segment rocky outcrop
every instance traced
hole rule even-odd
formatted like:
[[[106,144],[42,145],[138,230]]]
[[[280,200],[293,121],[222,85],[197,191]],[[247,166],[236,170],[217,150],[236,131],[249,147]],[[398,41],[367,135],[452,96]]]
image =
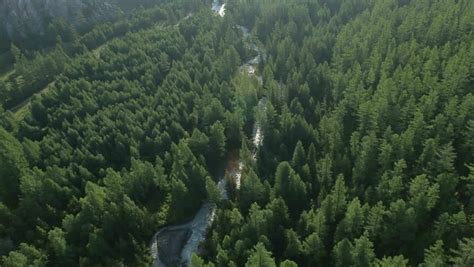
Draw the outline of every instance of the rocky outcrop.
[[[106,0],[0,0],[0,25],[2,29],[11,39],[18,38],[25,38],[32,35],[43,35],[50,21],[56,18],[62,18],[67,23],[75,27],[86,24],[93,24],[98,22],[111,20],[121,12],[117,6]]]

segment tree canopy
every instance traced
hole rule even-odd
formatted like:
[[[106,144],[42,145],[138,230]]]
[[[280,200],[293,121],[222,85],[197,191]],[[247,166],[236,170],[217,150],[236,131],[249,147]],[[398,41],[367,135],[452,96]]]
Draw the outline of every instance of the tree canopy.
[[[191,266],[474,266],[474,91],[473,74],[474,56],[473,1],[389,0],[271,1],[227,0],[225,17],[212,14],[209,1],[184,0],[180,1],[140,1],[142,9],[130,1],[118,1],[120,5],[137,7],[135,12],[116,21],[98,25],[87,31],[74,31],[59,21],[51,24],[49,39],[55,43],[38,50],[13,45],[9,52],[15,63],[9,74],[0,77],[0,266],[150,266],[150,240],[161,226],[181,223],[193,217],[203,203],[216,203],[215,217],[199,250],[206,253],[192,256]],[[238,167],[239,186],[225,178],[228,197],[221,198],[223,169],[229,161]],[[250,64],[256,68],[253,75],[244,68]]]

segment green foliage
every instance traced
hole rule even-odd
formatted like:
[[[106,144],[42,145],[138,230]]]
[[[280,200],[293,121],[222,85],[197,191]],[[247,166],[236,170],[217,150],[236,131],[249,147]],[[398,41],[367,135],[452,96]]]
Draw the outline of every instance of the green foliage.
[[[256,203],[262,206],[266,203],[268,197],[265,187],[261,181],[257,176],[253,170],[250,170],[249,173],[242,177],[243,181],[240,190],[240,198],[239,202],[242,211],[247,211],[250,207],[252,203]]]
[[[0,126],[0,201],[10,206],[15,206],[19,199],[20,190],[19,186],[22,175],[26,172],[27,165],[20,142],[4,129]]]
[[[278,265],[281,267],[294,267],[299,266],[296,263],[290,260],[286,260],[282,262]]]
[[[286,202],[290,210],[290,212],[295,218],[303,210],[307,202],[307,191],[305,185],[299,176],[292,168],[288,162],[281,162],[278,166],[276,171],[275,178],[275,185],[274,187],[276,196],[281,196]]]
[[[472,238],[464,238],[458,243],[458,247],[457,249],[452,251],[452,254],[450,262],[454,265],[457,266],[469,266],[473,264],[474,262],[474,239]]]
[[[10,49],[16,63],[12,72],[0,79],[0,104],[9,109],[41,90],[29,103],[23,122],[14,122],[12,113],[0,107],[0,266],[62,266],[67,265],[150,266],[151,260],[148,249],[150,238],[162,225],[184,223],[206,202],[217,203],[216,215],[202,248],[207,253],[192,258],[191,266],[472,266],[474,211],[474,97],[472,93],[473,47],[472,25],[473,1],[402,1],[337,0],[323,1],[228,1],[226,18],[211,15],[208,1],[183,0],[155,3],[144,1],[117,1],[123,7],[147,6],[112,23],[94,25],[91,29],[74,28],[65,21],[52,20],[45,37],[52,46],[36,53],[19,44]],[[242,171],[240,189],[232,188],[224,201],[215,182],[234,169],[224,167],[228,160]],[[239,66],[256,56],[256,47],[262,59],[254,76],[241,71]],[[251,145],[253,126],[258,125],[264,138],[260,146]],[[239,24],[249,28],[249,35],[243,38]]]
[[[319,236],[316,232],[311,234],[307,237],[306,238],[303,243],[303,248],[306,261],[309,266],[313,266],[321,264],[324,262],[325,253],[325,249],[323,241],[322,241]]]
[[[219,203],[221,199],[221,195],[218,187],[216,183],[209,177],[208,178],[207,176],[205,185],[208,198],[212,203]]]
[[[305,165],[306,163],[306,158],[304,149],[301,142],[298,142],[295,148],[293,155],[292,162],[292,166],[296,167],[300,167]]]
[[[364,207],[361,206],[359,199],[355,198],[348,205],[344,218],[337,227],[336,234],[336,240],[341,240],[344,238],[354,238],[362,234],[363,227],[365,214]]]
[[[349,240],[347,239],[342,239],[344,240],[338,242],[334,247],[332,253],[332,255],[334,266],[351,266],[353,263],[353,256],[352,254],[353,246]]]
[[[265,247],[262,243],[258,243],[253,249],[252,253],[246,263],[245,266],[250,267],[275,267],[276,265],[274,260],[271,255],[271,253],[267,251]]]
[[[410,197],[410,203],[413,207],[418,217],[424,218],[427,214],[436,204],[438,197],[439,186],[437,184],[430,186],[430,185],[425,175],[421,175],[414,178],[411,183],[409,191]]]
[[[65,237],[64,231],[62,229],[56,228],[54,229],[49,231],[48,234],[48,240],[50,244],[51,249],[56,260],[60,263],[66,263],[67,258],[69,255],[67,254],[71,252],[68,251],[67,243]]]
[[[353,247],[352,253],[352,257],[354,261],[354,266],[371,266],[373,265],[373,261],[375,257],[375,254],[373,250],[373,245],[371,241],[364,235],[357,239],[355,240],[354,249]]]
[[[431,248],[425,250],[425,254],[424,259],[423,266],[431,266],[435,267],[442,266],[446,266],[447,262],[447,259],[445,254],[444,253],[443,245],[443,241],[439,240],[434,244],[430,247]]]
[[[3,266],[11,267],[28,266],[33,266],[38,267],[47,266],[48,261],[46,255],[41,251],[32,246],[22,243],[20,245],[18,250],[10,252],[8,255],[3,257]]]
[[[190,209],[189,207],[191,204],[188,198],[188,190],[184,183],[180,180],[175,179],[171,183],[171,197],[170,210],[173,210],[170,220],[171,221],[176,221],[180,218],[185,217],[187,213]]]
[[[294,230],[291,229],[286,231],[285,235],[286,237],[286,241],[287,245],[284,254],[285,257],[291,259],[297,259],[301,258],[303,252],[303,248],[301,243],[297,234]]]
[[[211,164],[215,164],[220,161],[224,158],[226,149],[225,150],[226,144],[226,137],[224,131],[224,126],[218,121],[211,126],[209,135],[210,145],[210,152],[209,159]]]
[[[395,267],[397,266],[404,267],[408,266],[408,261],[406,258],[405,260],[403,256],[397,256],[393,257],[385,257],[381,259],[377,259],[375,262],[375,266],[378,267]]]
[[[195,254],[194,253],[191,259],[190,266],[193,267],[211,267],[216,266],[213,263],[205,264],[203,259],[198,256]]]

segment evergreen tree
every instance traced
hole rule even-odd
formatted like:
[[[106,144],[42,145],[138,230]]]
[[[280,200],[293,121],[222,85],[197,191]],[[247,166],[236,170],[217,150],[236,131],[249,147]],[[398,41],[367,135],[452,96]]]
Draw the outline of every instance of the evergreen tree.
[[[373,261],[375,257],[375,254],[373,250],[373,245],[371,241],[364,235],[359,238],[355,240],[355,244],[353,249],[351,253],[354,261],[354,266],[371,266],[373,265]]]
[[[247,211],[250,207],[252,203],[256,203],[263,206],[267,200],[267,193],[263,184],[252,169],[242,177],[242,182],[240,190],[239,201],[241,211]]]
[[[386,267],[397,266],[404,267],[408,266],[408,260],[406,259],[402,256],[397,256],[393,257],[385,257],[381,259],[377,259],[375,262],[375,266],[378,267]]]
[[[286,231],[286,241],[287,245],[284,254],[286,258],[297,260],[302,256],[303,250],[302,245],[297,234],[294,230],[291,229]]]
[[[209,141],[209,154],[208,159],[211,166],[216,166],[216,163],[223,159],[226,149],[225,151],[226,145],[226,138],[224,133],[224,129],[223,125],[219,122],[215,122],[210,128]]]
[[[305,151],[301,142],[302,141],[298,141],[293,154],[292,162],[291,162],[293,167],[296,168],[300,168],[306,164],[306,156]]]
[[[222,197],[221,198],[221,193],[216,183],[209,177],[206,178],[206,183],[205,185],[208,198],[212,203],[219,203]]]
[[[281,267],[294,267],[298,266],[294,261],[288,260],[284,260],[286,261],[282,261],[279,265]]]
[[[335,266],[341,267],[344,266],[350,266],[354,263],[352,251],[354,250],[353,246],[349,240],[347,239],[342,239],[344,240],[338,242],[334,247],[332,253],[332,258]]]
[[[424,260],[422,266],[431,266],[435,267],[442,266],[446,266],[447,262],[446,255],[445,257],[443,247],[443,243],[440,239],[428,249],[425,249],[425,253]]]
[[[325,249],[324,244],[317,233],[312,233],[304,240],[303,245],[303,249],[306,261],[307,266],[315,266],[323,263],[324,257],[326,256],[325,253]]]
[[[265,247],[262,243],[259,243],[252,248],[252,252],[245,265],[245,266],[252,267],[256,266],[261,267],[275,267],[276,265],[274,260],[272,257],[271,253],[267,251]]]
[[[21,177],[26,170],[27,166],[26,160],[25,160],[21,144],[10,134],[4,129],[0,127],[0,200],[8,206],[15,206],[17,203],[19,198]]]
[[[275,185],[274,189],[277,196],[281,196],[285,201],[289,207],[290,213],[294,217],[298,216],[299,214],[304,208],[307,202],[307,191],[305,185],[299,176],[291,167],[288,162],[282,162],[278,165],[275,177]]]
[[[474,239],[472,238],[464,238],[458,242],[458,249],[454,250],[450,260],[451,263],[456,266],[469,266],[473,264],[474,262],[473,247],[474,249]]]

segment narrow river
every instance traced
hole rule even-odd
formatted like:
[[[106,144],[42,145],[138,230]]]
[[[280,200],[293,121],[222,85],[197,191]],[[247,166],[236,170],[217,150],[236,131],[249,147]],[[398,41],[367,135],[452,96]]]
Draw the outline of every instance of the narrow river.
[[[205,240],[207,233],[215,218],[217,208],[215,204],[207,202],[203,204],[194,216],[192,220],[185,223],[168,226],[160,229],[153,237],[150,248],[152,257],[154,261],[153,266],[160,267],[188,266],[192,257],[193,253],[199,253],[199,245]],[[227,175],[232,178],[237,189],[240,189],[241,177],[241,172],[244,166],[239,160],[236,151],[229,152],[225,170],[218,183],[218,188],[223,199],[228,199],[227,185],[228,180],[223,178]],[[250,48],[257,52],[257,56],[251,59],[241,66],[240,70],[254,76],[262,83],[262,76],[255,75],[255,71],[266,54],[255,44],[251,44]],[[252,135],[252,139],[255,149],[252,157],[255,159],[257,150],[262,144],[264,136],[260,122],[255,121]],[[215,0],[212,5],[212,10],[221,17],[225,17],[225,4],[221,4]],[[258,104],[258,110],[265,112],[266,104],[266,98],[261,98]],[[251,36],[249,30],[242,26],[236,25],[242,32],[245,39]]]

